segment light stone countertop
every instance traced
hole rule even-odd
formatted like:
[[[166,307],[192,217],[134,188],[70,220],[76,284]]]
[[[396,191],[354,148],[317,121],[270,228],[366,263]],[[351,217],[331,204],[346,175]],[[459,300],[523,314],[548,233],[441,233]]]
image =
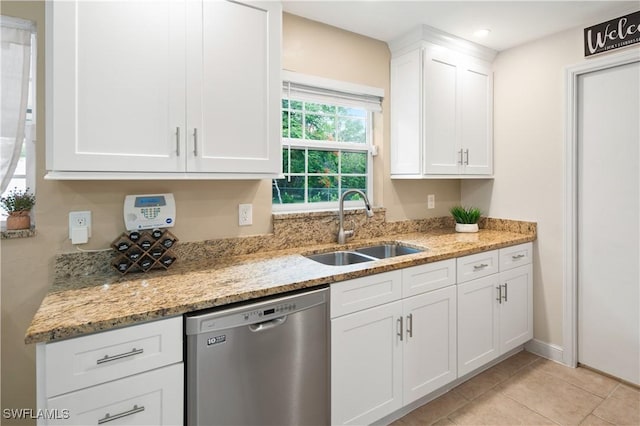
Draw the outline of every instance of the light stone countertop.
[[[181,315],[190,312],[281,293],[328,284],[335,282],[481,252],[533,241],[536,237],[535,233],[522,233],[499,230],[482,229],[476,234],[455,233],[450,229],[436,229],[426,232],[392,235],[381,238],[364,239],[341,246],[334,244],[323,244],[284,250],[269,251],[248,255],[211,258],[204,262],[187,262],[182,260],[166,271],[120,276],[113,274],[94,274],[72,278],[61,276],[56,277],[25,335],[25,343],[48,342],[162,318]],[[384,242],[397,242],[426,250],[420,253],[345,266],[327,266],[308,259],[303,255],[341,249],[350,249]]]

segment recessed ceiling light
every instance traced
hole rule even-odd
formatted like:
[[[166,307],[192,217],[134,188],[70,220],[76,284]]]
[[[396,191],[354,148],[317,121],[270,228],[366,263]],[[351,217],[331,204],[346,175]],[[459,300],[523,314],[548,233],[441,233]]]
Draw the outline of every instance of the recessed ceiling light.
[[[484,37],[488,36],[491,31],[490,29],[480,29],[476,31],[475,30],[474,35],[476,37]]]

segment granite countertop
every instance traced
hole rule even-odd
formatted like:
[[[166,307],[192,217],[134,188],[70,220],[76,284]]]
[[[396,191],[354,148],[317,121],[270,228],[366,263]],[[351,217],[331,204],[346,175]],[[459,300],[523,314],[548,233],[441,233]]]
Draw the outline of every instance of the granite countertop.
[[[426,232],[392,235],[381,238],[364,239],[341,246],[334,244],[323,244],[284,250],[269,251],[248,255],[219,257],[202,262],[179,261],[168,271],[120,276],[113,274],[92,274],[80,277],[56,277],[26,333],[25,343],[48,342],[151,320],[180,315],[189,312],[320,285],[481,252],[533,241],[537,238],[535,234],[483,229],[474,234],[455,233],[450,229],[436,229]],[[303,255],[341,249],[349,249],[386,242],[396,242],[426,250],[420,253],[345,266],[327,266],[308,259]]]

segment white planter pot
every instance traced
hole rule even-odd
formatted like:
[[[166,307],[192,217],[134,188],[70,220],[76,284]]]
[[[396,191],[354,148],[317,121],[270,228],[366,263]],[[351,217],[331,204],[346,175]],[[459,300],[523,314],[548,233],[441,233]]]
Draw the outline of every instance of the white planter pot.
[[[478,232],[478,225],[477,223],[473,224],[464,224],[456,223],[456,224],[455,228],[456,232],[469,233],[474,233]]]

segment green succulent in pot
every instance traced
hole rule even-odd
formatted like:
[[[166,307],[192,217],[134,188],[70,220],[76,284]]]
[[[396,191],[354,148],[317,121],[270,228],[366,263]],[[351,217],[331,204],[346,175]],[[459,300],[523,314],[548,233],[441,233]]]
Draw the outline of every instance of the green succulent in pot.
[[[478,226],[477,224],[480,218],[482,213],[480,209],[476,207],[464,207],[459,205],[451,208],[450,211],[456,222],[456,232],[478,232]]]

